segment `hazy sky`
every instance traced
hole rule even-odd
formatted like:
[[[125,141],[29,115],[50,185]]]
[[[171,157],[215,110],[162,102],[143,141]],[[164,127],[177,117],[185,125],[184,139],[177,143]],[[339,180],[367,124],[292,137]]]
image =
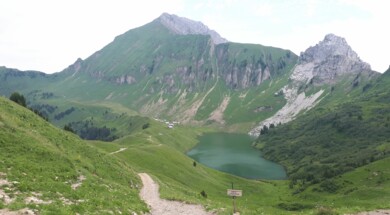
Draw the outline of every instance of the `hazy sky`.
[[[390,66],[390,31],[389,27],[390,15],[388,11],[390,7],[390,2],[386,0],[167,0],[161,1],[143,0],[139,1],[119,0],[0,0],[0,66],[5,66],[22,70],[37,70],[49,73],[58,72],[70,65],[79,57],[85,59],[112,41],[114,37],[136,27],[147,24],[165,12],[202,22],[225,38],[234,42],[253,43],[289,49],[298,54],[323,39],[328,32],[344,37],[364,62],[368,62],[375,71],[383,72]]]

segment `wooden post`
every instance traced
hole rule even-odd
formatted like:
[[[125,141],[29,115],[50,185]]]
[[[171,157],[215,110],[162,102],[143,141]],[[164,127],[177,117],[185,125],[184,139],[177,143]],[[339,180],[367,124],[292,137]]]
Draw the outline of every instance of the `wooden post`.
[[[233,200],[233,214],[237,213],[236,212],[236,207],[235,200],[235,196],[232,196]],[[232,191],[234,188],[233,182],[232,181]]]
[[[237,211],[236,205],[235,201],[236,197],[241,197],[242,195],[242,190],[234,190],[234,185],[232,181],[232,189],[228,189],[227,191],[227,195],[232,197],[233,205],[233,213],[234,215]]]

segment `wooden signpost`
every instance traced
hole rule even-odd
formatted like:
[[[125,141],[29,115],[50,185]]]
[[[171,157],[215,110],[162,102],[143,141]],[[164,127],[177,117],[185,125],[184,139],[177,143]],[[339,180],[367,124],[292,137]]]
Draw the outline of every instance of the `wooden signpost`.
[[[233,186],[233,182],[232,185],[232,189],[228,189],[227,191],[227,195],[232,197],[233,201],[233,214],[235,214],[237,210],[236,208],[235,199],[237,197],[241,197],[242,195],[242,190],[235,190]]]
[[[242,190],[238,190],[229,189],[227,190],[227,194],[228,196],[237,197],[241,197],[242,195]]]

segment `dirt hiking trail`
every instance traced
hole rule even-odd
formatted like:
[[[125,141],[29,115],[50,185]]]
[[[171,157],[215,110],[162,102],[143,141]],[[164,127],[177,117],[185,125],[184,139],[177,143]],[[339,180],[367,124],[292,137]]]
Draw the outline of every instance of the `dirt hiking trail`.
[[[148,174],[144,173],[138,173],[142,181],[143,185],[140,193],[141,199],[143,199],[150,208],[151,215],[179,215],[177,214],[184,215],[211,215],[212,213],[207,213],[202,206],[198,205],[187,204],[182,202],[176,201],[171,201],[165,200],[160,198],[159,193],[159,187],[157,183],[153,181],[153,180]]]

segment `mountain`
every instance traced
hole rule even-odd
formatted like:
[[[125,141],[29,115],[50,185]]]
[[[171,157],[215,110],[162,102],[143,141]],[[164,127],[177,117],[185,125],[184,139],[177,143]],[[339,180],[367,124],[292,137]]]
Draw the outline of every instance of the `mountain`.
[[[34,71],[21,71],[0,66],[0,93],[7,96],[17,90],[27,97],[29,107],[39,111],[58,127],[66,127],[86,139],[100,139],[108,142],[82,140],[73,134],[54,127],[31,112],[0,97],[0,213],[6,208],[16,210],[27,208],[43,214],[106,213],[145,213],[148,209],[139,198],[139,180],[135,173],[148,172],[160,186],[161,197],[199,204],[215,213],[226,214],[233,210],[225,191],[234,183],[236,188],[244,191],[244,198],[237,198],[237,205],[243,214],[336,214],[390,207],[389,138],[390,70],[381,75],[371,70],[368,64],[362,62],[343,38],[328,34],[325,39],[298,56],[288,50],[260,45],[228,42],[200,23],[172,15],[164,14],[151,22],[118,36],[109,44],[86,59],[80,59],[59,73],[49,75]],[[197,144],[197,137],[205,132],[222,131],[247,132],[260,122],[260,127],[254,134],[262,133],[254,143],[265,158],[283,164],[290,179],[279,181],[248,180],[223,173],[195,163],[184,153]],[[164,122],[179,121],[174,129],[169,129]],[[27,200],[38,199],[40,203]]]
[[[309,48],[298,57],[288,50],[252,44],[242,44],[229,42],[202,23],[165,13],[146,25],[136,28],[116,37],[114,41],[84,60],[79,59],[60,73],[30,77],[29,72],[25,73],[8,70],[0,73],[1,82],[0,89],[3,94],[8,96],[13,90],[25,93],[32,104],[39,108],[46,105],[57,106],[67,100],[66,109],[50,111],[43,109],[51,121],[59,126],[71,123],[79,127],[89,121],[103,128],[104,120],[90,118],[91,113],[82,106],[96,106],[97,101],[104,101],[101,111],[115,112],[112,106],[121,106],[131,112],[155,118],[177,121],[185,124],[222,126],[230,130],[245,132],[250,131],[251,135],[258,136],[264,127],[290,121],[322,100],[332,102],[344,100],[342,94],[353,94],[369,80],[378,76],[378,73],[371,71],[370,66],[360,60],[358,56],[347,43],[344,38],[329,34],[318,44]],[[71,108],[76,110],[58,121],[55,116]],[[120,136],[124,135],[114,131],[112,136]]]
[[[370,65],[362,61],[347,43],[344,38],[331,34],[327,34],[324,39],[314,46],[309,48],[299,56],[298,62],[289,79],[291,81],[280,90],[280,94],[283,94],[287,101],[285,106],[281,109],[273,116],[263,121],[256,127],[249,132],[251,135],[258,136],[264,128],[264,126],[270,127],[271,124],[276,125],[282,123],[286,123],[296,118],[299,113],[309,110],[315,106],[326,97],[332,97],[335,88],[344,88],[344,94],[350,94],[352,90],[372,79],[378,77],[379,73],[371,70]]]
[[[2,87],[25,93],[32,104],[56,106],[65,100],[72,104],[67,105],[67,109],[74,107],[75,111],[68,116],[75,115],[81,111],[83,107],[78,107],[81,103],[88,104],[100,101],[125,107],[146,116],[197,125],[213,124],[227,126],[235,130],[246,131],[253,126],[253,121],[259,121],[274,114],[285,102],[284,97],[275,97],[273,93],[288,82],[289,73],[297,60],[297,56],[289,50],[252,44],[243,44],[228,42],[201,23],[193,21],[173,15],[165,14],[147,24],[118,36],[111,43],[84,60],[80,59],[61,72],[40,78],[38,82],[45,83],[39,86],[28,82],[37,82],[37,80],[18,79],[18,86],[1,72]],[[53,117],[64,111],[58,109],[49,114],[49,119],[59,126],[63,126],[65,119],[58,121]],[[84,112],[85,119],[76,121],[84,121],[91,115]],[[10,90],[1,92],[8,96]],[[47,99],[43,94],[53,95]],[[57,100],[62,97],[62,101]]]

